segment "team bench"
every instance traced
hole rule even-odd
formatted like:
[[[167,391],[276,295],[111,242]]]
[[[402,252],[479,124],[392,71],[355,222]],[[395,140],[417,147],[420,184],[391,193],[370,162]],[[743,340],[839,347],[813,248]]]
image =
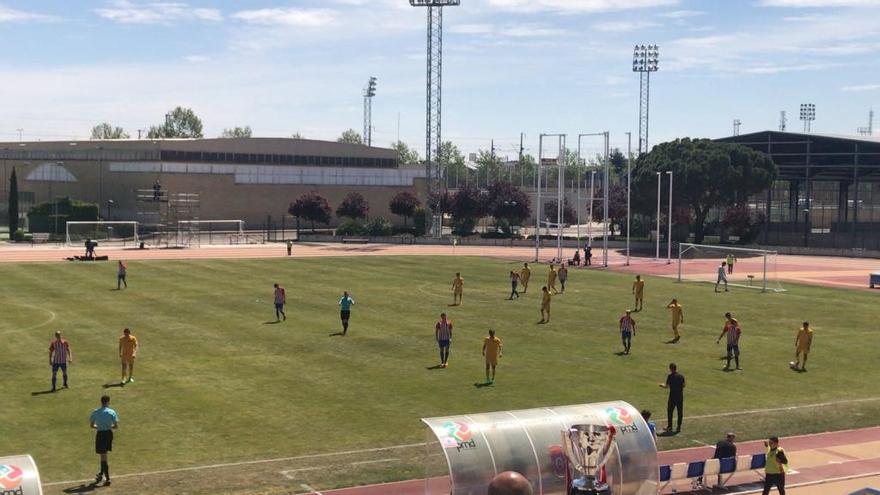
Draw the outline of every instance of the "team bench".
[[[342,243],[345,244],[351,243],[360,244],[365,244],[369,243],[369,239],[367,238],[353,237],[343,237],[342,239]]]
[[[45,243],[49,242],[50,237],[50,233],[33,233],[31,239],[31,244],[40,243]]]
[[[875,272],[870,274],[869,283],[870,288],[875,288],[875,286],[880,285],[880,272]]]
[[[659,470],[659,477],[662,485],[661,490],[665,488],[671,483],[682,480],[691,480],[694,489],[710,488],[716,484],[718,476],[721,476],[721,487],[732,477],[734,473],[748,471],[760,471],[766,466],[766,453],[751,455],[742,455],[735,457],[720,459],[709,459],[702,461],[695,461],[687,463],[677,463],[670,465],[660,465]]]

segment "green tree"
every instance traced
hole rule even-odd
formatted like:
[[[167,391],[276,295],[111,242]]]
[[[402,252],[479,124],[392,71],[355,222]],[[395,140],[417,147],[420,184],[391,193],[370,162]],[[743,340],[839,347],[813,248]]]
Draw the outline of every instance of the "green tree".
[[[157,126],[151,126],[148,132],[147,137],[151,139],[172,138],[203,138],[202,132],[203,126],[201,119],[191,109],[178,106],[166,115],[166,122]]]
[[[331,217],[331,208],[327,199],[314,192],[304,194],[290,205],[288,212],[295,217],[303,219],[311,222],[311,228],[314,232],[316,222],[324,224],[329,224]]]
[[[406,226],[409,218],[413,216],[415,212],[421,205],[421,203],[415,195],[407,191],[403,191],[393,196],[389,203],[389,208],[392,213],[404,217],[404,225]]]
[[[392,148],[397,151],[399,159],[399,164],[407,165],[414,164],[418,164],[420,160],[419,154],[415,149],[411,148],[405,143],[401,141],[396,142],[391,144]]]
[[[686,203],[693,212],[694,221],[692,225],[695,243],[703,242],[706,217],[713,208],[745,205],[749,196],[766,191],[778,174],[778,169],[768,155],[738,144],[717,142],[707,139],[695,139],[685,138],[656,145],[651,152],[640,157],[633,171],[633,206],[642,213],[652,215],[656,206],[656,172],[672,171],[674,178],[673,200]]]
[[[354,221],[361,219],[366,218],[370,208],[366,199],[359,192],[350,192],[345,197],[336,210],[336,216],[341,218],[344,217],[349,218]]]
[[[242,127],[227,128],[222,131],[220,138],[252,138],[252,130],[250,126],[246,126]]]
[[[13,167],[9,180],[8,213],[8,222],[10,239],[19,227],[19,216],[18,185],[16,169]]]
[[[544,208],[542,212],[544,216],[544,221],[552,224],[556,224],[558,219],[557,206],[559,202],[555,201],[544,202]],[[570,225],[576,223],[577,219],[577,213],[571,205],[569,204],[566,198],[563,203],[562,220],[563,224],[567,224]]]
[[[95,140],[106,140],[129,139],[131,136],[120,127],[115,127],[106,121],[93,127],[91,131],[91,135],[90,139]]]
[[[626,219],[626,186],[619,184],[612,184],[609,188],[610,193],[609,198],[608,214],[610,223],[610,233],[618,232],[622,232],[622,226]],[[602,222],[604,215],[604,206],[601,201],[597,201],[594,205],[593,210],[593,221]]]
[[[458,147],[452,141],[446,141],[441,144],[440,156],[442,164],[445,167],[447,180],[451,187],[470,182],[473,171],[466,167],[465,158]]]
[[[493,182],[497,181],[504,175],[503,179],[507,180],[507,175],[502,173],[504,166],[503,160],[499,157],[490,151],[483,150],[479,150],[476,162],[476,175],[478,184],[482,183],[487,186]]]
[[[479,219],[487,215],[488,211],[488,193],[472,184],[460,187],[453,197],[449,209],[454,221],[453,229],[456,234],[465,235],[472,233],[474,227]]]
[[[340,143],[357,144],[364,144],[362,136],[359,133],[352,129],[347,129],[349,130],[344,131],[341,136],[336,141]]]
[[[511,225],[520,225],[530,216],[530,200],[527,194],[514,185],[508,182],[495,182],[488,188],[488,212],[498,221],[504,221]]]

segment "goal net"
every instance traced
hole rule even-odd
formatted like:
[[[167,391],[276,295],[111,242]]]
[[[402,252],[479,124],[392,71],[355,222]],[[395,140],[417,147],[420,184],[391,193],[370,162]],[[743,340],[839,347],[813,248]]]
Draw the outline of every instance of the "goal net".
[[[720,280],[719,270],[722,262],[726,262],[729,258],[733,260],[732,272],[727,266],[724,271],[728,286],[755,289],[763,291],[781,292],[785,291],[778,278],[777,265],[778,252],[758,249],[681,243],[679,249],[677,281],[682,282],[701,282],[715,284]],[[719,289],[724,286],[724,281],[720,282]]]
[[[139,242],[138,231],[138,222],[134,221],[67,221],[66,226],[66,245],[73,247],[81,246],[89,239],[99,243],[99,247],[103,245],[124,246],[134,246]]]
[[[221,244],[235,244],[248,243],[248,238],[244,232],[244,220],[182,220],[177,222],[177,244],[181,246]]]

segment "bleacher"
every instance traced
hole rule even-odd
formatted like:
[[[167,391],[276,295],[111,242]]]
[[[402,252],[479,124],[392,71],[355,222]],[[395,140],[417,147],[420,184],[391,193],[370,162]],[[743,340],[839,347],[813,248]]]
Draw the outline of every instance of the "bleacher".
[[[762,475],[766,462],[766,453],[750,455],[741,455],[736,457],[677,463],[669,465],[660,465],[659,470],[659,477],[661,484],[661,492],[671,484],[687,480],[691,482],[691,488],[695,490],[703,489],[710,490],[716,486],[724,486],[734,474],[749,471],[755,471]]]

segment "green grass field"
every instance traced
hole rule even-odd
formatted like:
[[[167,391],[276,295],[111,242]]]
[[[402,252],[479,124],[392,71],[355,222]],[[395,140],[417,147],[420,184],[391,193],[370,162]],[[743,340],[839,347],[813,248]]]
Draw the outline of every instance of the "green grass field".
[[[0,371],[2,387],[0,454],[32,453],[46,482],[90,477],[97,464],[87,417],[107,390],[122,421],[111,463],[115,474],[415,443],[426,439],[420,417],[623,399],[664,419],[666,392],[659,388],[669,362],[676,361],[688,382],[683,434],[660,440],[660,449],[678,448],[713,442],[726,430],[735,429],[741,440],[880,424],[877,324],[880,312],[874,293],[789,285],[787,294],[765,294],[746,290],[714,295],[711,286],[647,278],[645,311],[634,315],[639,325],[631,356],[621,356],[616,320],[631,303],[629,275],[571,270],[568,292],[553,299],[553,323],[539,326],[539,285],[546,280],[546,265],[535,266],[528,295],[508,302],[508,271],[519,265],[494,259],[435,257],[349,257],[314,259],[130,262],[128,290],[115,291],[115,264],[0,264],[0,337],[4,343]],[[317,488],[424,476],[422,461],[414,456],[385,464],[329,468],[333,460],[314,461],[325,469],[308,472],[308,481]],[[50,388],[47,345],[58,328],[70,340],[76,360],[70,369],[72,388],[58,393],[31,395]],[[722,373],[724,345],[715,345],[725,311],[734,311],[743,325],[742,372]],[[141,343],[134,385],[102,388],[119,380],[117,338],[128,325]],[[495,328],[505,347],[494,387],[474,387],[484,379],[480,344],[488,328]],[[449,369],[429,370],[438,360],[432,325],[444,310],[456,324]],[[796,330],[803,319],[811,321],[816,333],[807,374],[789,371]],[[664,305],[676,296],[686,308],[682,342],[670,346],[669,314]],[[339,338],[338,297],[347,288],[356,300],[349,336]],[[276,281],[288,288],[288,322],[273,325],[272,283]],[[871,399],[780,412],[687,419],[691,416],[852,400]],[[456,270],[465,276],[465,304],[451,308],[450,284]],[[282,489],[290,482],[272,469],[260,477]],[[180,489],[156,483],[149,493],[175,493]],[[201,485],[188,485],[187,493],[209,492]],[[229,492],[249,493],[244,484]]]

